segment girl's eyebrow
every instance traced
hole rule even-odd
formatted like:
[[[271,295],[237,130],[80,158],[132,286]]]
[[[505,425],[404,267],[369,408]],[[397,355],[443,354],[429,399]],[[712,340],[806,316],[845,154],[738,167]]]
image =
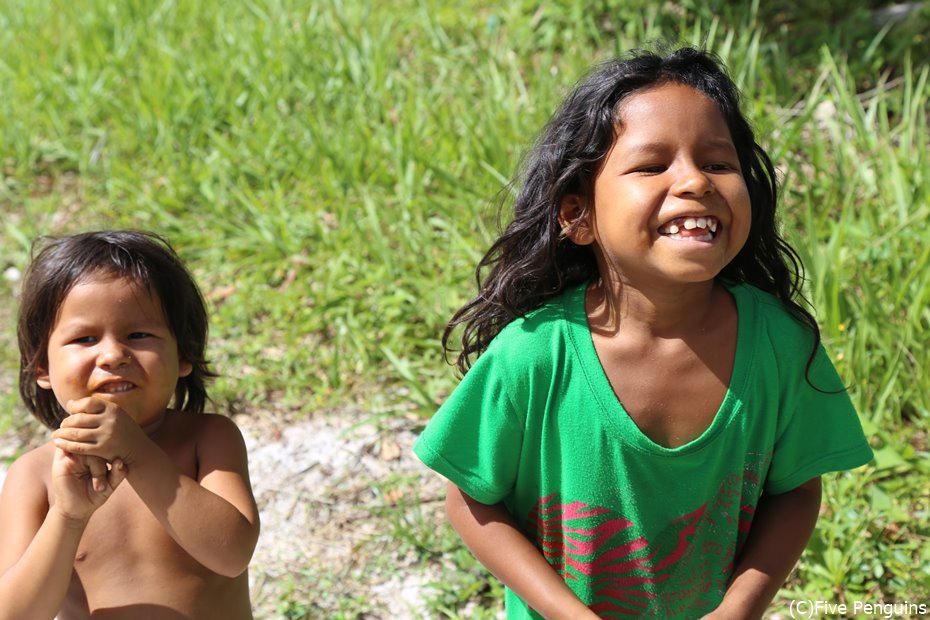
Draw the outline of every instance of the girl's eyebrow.
[[[666,152],[675,146],[666,142],[652,141],[648,141],[624,146],[624,151],[631,155],[652,155]],[[737,147],[729,137],[717,136],[701,142],[700,147],[707,149],[725,149],[735,152]]]
[[[735,144],[730,137],[718,136],[706,141],[703,146],[710,148],[723,148],[733,150],[735,153],[736,149]]]

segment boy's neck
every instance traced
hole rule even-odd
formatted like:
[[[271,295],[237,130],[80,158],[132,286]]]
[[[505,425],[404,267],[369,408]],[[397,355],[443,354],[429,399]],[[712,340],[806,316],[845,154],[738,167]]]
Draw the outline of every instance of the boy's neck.
[[[166,408],[157,418],[141,426],[146,435],[150,437],[159,431],[163,425],[168,415],[168,411]]]

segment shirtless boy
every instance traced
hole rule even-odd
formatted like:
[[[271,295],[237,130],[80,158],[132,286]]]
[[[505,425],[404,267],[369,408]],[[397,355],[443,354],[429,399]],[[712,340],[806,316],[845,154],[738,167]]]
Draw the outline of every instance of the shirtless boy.
[[[202,296],[184,266],[165,240],[149,233],[104,230],[47,241],[25,275],[19,318],[20,390],[28,409],[54,432],[50,442],[23,455],[10,467],[0,498],[0,619],[181,618],[236,620],[251,618],[247,568],[259,536],[259,519],[250,485],[244,441],[234,422],[222,416],[202,413],[207,400],[205,381],[213,376],[206,363],[207,316]]]

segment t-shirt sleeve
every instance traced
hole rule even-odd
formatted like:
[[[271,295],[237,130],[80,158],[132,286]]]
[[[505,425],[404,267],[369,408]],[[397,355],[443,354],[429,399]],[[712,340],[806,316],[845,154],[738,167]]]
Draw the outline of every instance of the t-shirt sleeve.
[[[508,380],[500,358],[491,351],[486,351],[476,362],[427,426],[414,445],[414,452],[424,464],[445,477],[480,503],[493,504],[502,501],[512,490],[516,477],[523,437],[523,425],[512,404],[514,385]]]
[[[816,477],[829,472],[850,469],[869,463],[873,455],[862,429],[860,421],[840,378],[821,345],[811,365],[808,382],[802,373],[796,383],[794,393],[789,395],[786,415],[778,430],[771,463],[765,485],[765,491],[774,494],[787,492]]]

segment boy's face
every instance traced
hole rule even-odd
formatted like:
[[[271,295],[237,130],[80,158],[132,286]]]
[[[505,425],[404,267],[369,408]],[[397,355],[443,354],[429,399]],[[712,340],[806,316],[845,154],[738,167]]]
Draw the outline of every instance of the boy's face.
[[[128,279],[102,276],[80,282],[71,289],[60,306],[56,322],[50,334],[47,353],[47,368],[40,368],[37,373],[37,384],[44,389],[51,389],[62,407],[69,401],[91,396],[116,403],[142,427],[159,421],[173,395],[179,378],[191,374],[191,363],[179,359],[177,343],[167,323],[158,297]]]

